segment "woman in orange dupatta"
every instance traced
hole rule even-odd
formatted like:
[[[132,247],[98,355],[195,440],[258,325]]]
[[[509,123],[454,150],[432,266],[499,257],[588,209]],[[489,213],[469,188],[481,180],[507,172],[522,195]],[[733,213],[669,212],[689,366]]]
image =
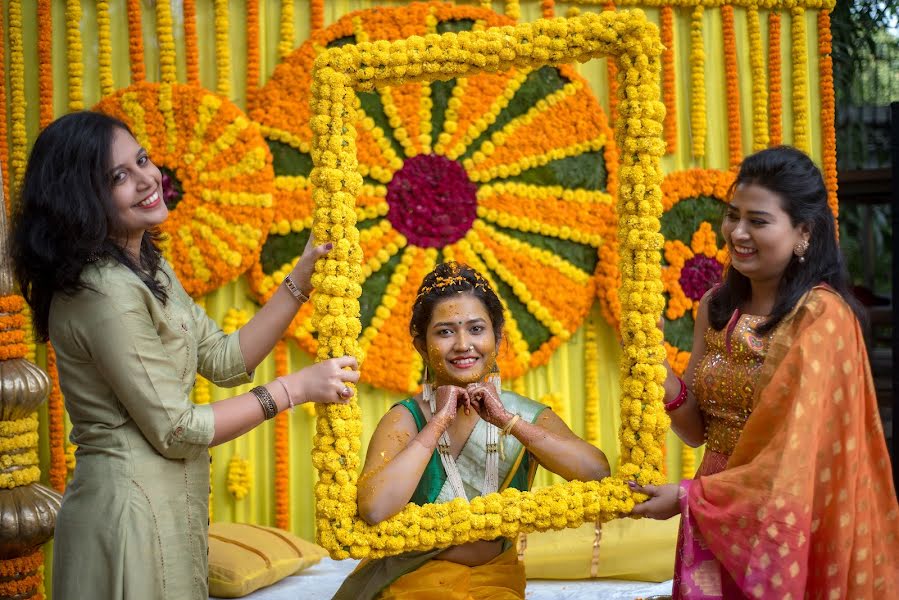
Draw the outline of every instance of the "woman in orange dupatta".
[[[821,173],[806,155],[790,147],[768,149],[744,159],[721,230],[733,260],[723,283],[705,295],[697,317],[693,353],[684,383],[669,372],[665,400],[675,432],[689,445],[709,444],[695,479],[662,486],[632,486],[650,497],[634,509],[634,514],[663,519],[682,514],[674,590],[675,598],[882,598],[899,583],[899,515],[890,466],[860,326],[853,311]]]

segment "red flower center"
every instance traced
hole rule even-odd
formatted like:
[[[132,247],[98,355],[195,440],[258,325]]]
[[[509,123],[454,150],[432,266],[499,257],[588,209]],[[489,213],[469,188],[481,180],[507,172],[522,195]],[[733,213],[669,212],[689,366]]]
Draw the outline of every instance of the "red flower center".
[[[679,282],[686,296],[693,300],[700,300],[707,290],[720,281],[723,269],[722,265],[715,259],[699,254],[686,261],[681,271]]]
[[[403,167],[395,173],[387,188],[387,200],[389,207],[387,218],[396,230],[403,234],[409,242],[417,246],[441,248],[462,238],[468,231],[477,215],[477,188],[470,180],[460,164],[443,156],[431,154],[416,156],[405,160]]]

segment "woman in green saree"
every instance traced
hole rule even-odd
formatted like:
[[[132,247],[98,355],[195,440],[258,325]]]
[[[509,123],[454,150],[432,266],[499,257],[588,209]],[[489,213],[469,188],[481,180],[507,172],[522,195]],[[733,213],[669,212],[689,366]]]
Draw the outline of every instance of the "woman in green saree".
[[[394,515],[408,504],[443,503],[461,497],[469,499],[511,487],[524,491],[529,489],[538,464],[569,480],[598,480],[611,473],[603,452],[577,437],[558,416],[541,404],[501,388],[496,362],[504,321],[502,305],[484,277],[470,267],[452,262],[441,264],[425,277],[412,310],[410,333],[426,367],[422,393],[396,404],[382,419],[372,437],[359,483],[358,500],[361,517],[373,525]],[[499,599],[524,597],[525,575],[510,539],[473,542],[425,552],[412,552],[389,558],[364,561],[337,591],[336,599],[397,598]]]

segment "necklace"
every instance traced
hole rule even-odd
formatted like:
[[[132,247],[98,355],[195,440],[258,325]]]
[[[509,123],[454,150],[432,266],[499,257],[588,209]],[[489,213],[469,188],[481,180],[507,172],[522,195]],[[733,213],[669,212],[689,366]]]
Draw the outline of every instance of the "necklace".
[[[485,422],[486,426],[485,438],[486,460],[484,480],[480,495],[485,495],[496,492],[498,488],[499,446],[498,442],[499,430],[496,426]],[[451,450],[451,442],[447,429],[441,435],[438,441],[437,450],[453,491],[454,497],[467,499],[462,479],[456,462]],[[432,416],[436,413],[436,395],[432,383],[426,382],[423,386],[422,394],[423,398],[429,405]],[[500,386],[494,381],[497,393],[501,393]]]

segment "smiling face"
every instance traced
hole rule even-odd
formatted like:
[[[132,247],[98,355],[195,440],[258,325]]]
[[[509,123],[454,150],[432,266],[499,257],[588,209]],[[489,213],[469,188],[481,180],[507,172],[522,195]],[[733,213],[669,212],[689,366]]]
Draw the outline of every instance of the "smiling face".
[[[730,251],[732,267],[754,282],[778,282],[794,255],[794,249],[799,241],[810,239],[807,224],[793,225],[789,215],[782,207],[782,202],[778,195],[761,186],[740,184],[736,188],[722,224],[722,233]]]
[[[107,172],[110,184],[113,219],[111,225],[112,237],[114,241],[134,256],[139,256],[141,239],[145,231],[161,224],[169,213],[162,197],[161,172],[148,157],[147,153],[128,131],[116,128],[110,151],[110,166]]]
[[[491,371],[496,361],[497,341],[489,314],[482,301],[470,293],[460,293],[438,302],[434,307],[430,321],[423,340],[419,338],[415,340],[415,346],[434,374],[436,385],[465,385],[483,380]]]

